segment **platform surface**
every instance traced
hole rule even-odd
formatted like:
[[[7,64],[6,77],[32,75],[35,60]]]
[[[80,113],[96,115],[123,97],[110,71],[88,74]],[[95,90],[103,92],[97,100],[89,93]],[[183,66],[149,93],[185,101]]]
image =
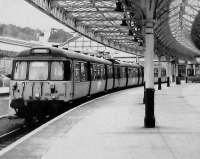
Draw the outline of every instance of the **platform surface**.
[[[155,106],[156,128],[151,129],[143,127],[144,115],[144,104],[142,104],[143,92],[143,87],[125,90],[106,96],[91,102],[62,115],[62,118],[58,118],[30,134],[16,143],[0,152],[0,159],[7,159],[88,159],[200,159],[200,84],[189,84],[175,85],[169,88],[165,86],[159,91],[155,91]]]

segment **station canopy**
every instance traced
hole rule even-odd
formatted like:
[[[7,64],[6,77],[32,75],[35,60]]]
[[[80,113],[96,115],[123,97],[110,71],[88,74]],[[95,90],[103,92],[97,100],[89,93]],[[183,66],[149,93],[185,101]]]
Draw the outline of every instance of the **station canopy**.
[[[144,55],[145,42],[144,33],[144,28],[146,20],[145,9],[144,3],[148,0],[25,0],[35,6],[50,16],[83,35],[102,44],[128,53]],[[164,55],[169,57],[176,58],[191,59],[200,55],[200,52],[191,40],[191,36],[192,26],[200,9],[200,0],[152,0],[151,2],[155,4],[154,15],[155,52],[160,56]]]

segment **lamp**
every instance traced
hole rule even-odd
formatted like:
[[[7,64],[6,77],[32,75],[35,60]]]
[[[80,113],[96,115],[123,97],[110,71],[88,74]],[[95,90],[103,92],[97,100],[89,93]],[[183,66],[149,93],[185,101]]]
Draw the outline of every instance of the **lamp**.
[[[123,20],[122,18],[122,23],[119,25],[123,26],[127,26],[126,18],[125,14]]]
[[[116,5],[115,11],[122,12],[123,12],[123,9],[122,4],[119,0],[118,2],[117,0]]]
[[[133,36],[133,34],[132,30],[129,29],[128,35],[131,36]]]

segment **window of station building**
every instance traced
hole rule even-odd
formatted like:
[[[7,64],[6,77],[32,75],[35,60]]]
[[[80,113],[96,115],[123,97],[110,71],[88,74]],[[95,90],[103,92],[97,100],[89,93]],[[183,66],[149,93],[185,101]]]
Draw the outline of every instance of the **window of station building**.
[[[50,79],[53,80],[63,80],[64,78],[64,66],[63,62],[52,62],[51,64],[51,68]]]
[[[47,80],[48,78],[48,62],[30,62],[29,69],[29,80]]]
[[[163,67],[161,71],[161,76],[166,76],[166,71]]]
[[[27,62],[16,62],[15,66],[14,75],[14,79],[17,80],[22,80],[26,79],[27,67]]]
[[[158,77],[158,68],[154,68],[154,76],[157,77]]]

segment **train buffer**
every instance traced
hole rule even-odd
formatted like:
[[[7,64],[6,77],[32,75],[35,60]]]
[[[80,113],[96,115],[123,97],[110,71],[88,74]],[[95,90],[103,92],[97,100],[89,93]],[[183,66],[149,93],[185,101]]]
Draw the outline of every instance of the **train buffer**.
[[[169,87],[165,87],[161,90],[155,92],[155,108],[156,128],[143,128],[144,110],[144,105],[142,104],[143,92],[143,87],[134,88],[120,91],[92,101],[77,107],[64,114],[29,134],[0,152],[0,159],[23,159],[32,158],[36,159],[40,158],[45,159],[63,159],[67,158],[74,159],[120,159],[124,158],[129,159],[135,158],[140,159],[164,159],[185,158],[196,159],[200,158],[199,148],[200,144],[199,134],[200,130],[199,100],[200,94],[200,84],[196,83],[180,84]]]

